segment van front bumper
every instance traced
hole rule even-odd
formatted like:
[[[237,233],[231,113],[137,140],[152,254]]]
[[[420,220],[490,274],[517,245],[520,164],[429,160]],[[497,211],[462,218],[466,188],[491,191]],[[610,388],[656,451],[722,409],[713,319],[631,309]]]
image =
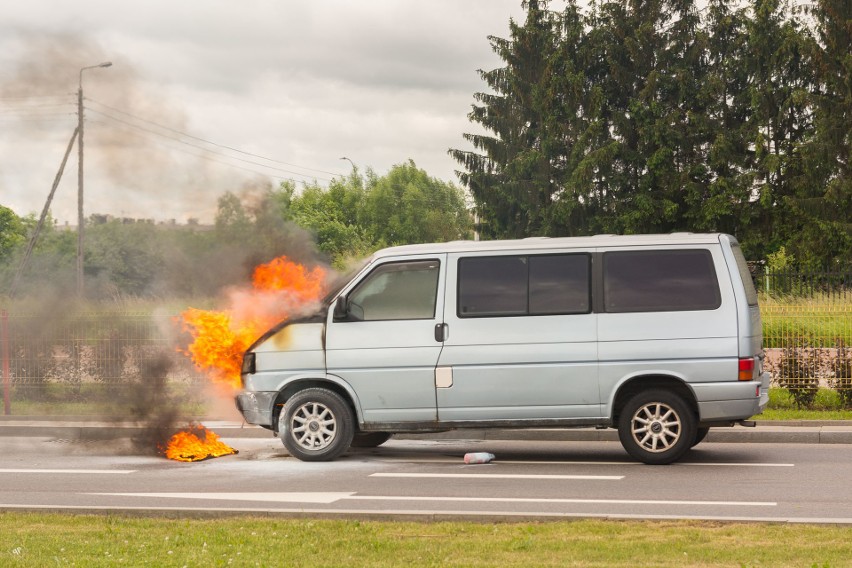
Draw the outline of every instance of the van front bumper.
[[[272,426],[272,412],[274,403],[278,393],[275,391],[270,392],[244,391],[237,394],[235,398],[235,403],[237,408],[243,416],[247,423],[262,426]]]
[[[695,392],[699,411],[699,418],[701,422],[736,420],[741,420],[749,418],[762,412],[769,402],[769,390],[770,374],[765,371],[758,380],[740,382],[694,383],[690,385]]]

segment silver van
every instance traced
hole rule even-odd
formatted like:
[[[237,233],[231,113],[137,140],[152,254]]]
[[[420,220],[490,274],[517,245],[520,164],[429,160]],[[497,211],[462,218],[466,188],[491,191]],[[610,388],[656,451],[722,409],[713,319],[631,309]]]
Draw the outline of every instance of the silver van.
[[[318,314],[273,327],[245,353],[242,371],[243,389],[235,399],[246,421],[274,430],[292,455],[303,460],[332,460],[352,446],[378,446],[395,433],[417,433],[467,428],[520,428],[617,427],[622,445],[631,456],[647,464],[670,464],[703,439],[711,426],[732,426],[760,413],[768,402],[769,375],[763,371],[762,331],[756,292],[739,245],[730,234],[684,234],[530,239],[503,241],[467,241],[394,247],[376,252],[355,276],[329,295]]]

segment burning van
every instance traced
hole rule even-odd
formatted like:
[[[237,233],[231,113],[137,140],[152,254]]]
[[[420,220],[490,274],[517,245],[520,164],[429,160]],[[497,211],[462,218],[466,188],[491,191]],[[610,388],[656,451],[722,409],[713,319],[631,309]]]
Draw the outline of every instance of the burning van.
[[[726,234],[636,235],[411,245],[378,250],[355,275],[327,297],[317,314],[275,325],[245,352],[241,372],[242,389],[235,400],[246,421],[274,430],[292,455],[303,460],[332,460],[352,446],[378,446],[395,433],[471,428],[550,428],[599,426],[617,428],[622,445],[635,458],[649,464],[671,463],[701,441],[712,426],[753,425],[745,420],[762,411],[768,401],[769,374],[763,371],[762,331],[756,293],[737,240]]]

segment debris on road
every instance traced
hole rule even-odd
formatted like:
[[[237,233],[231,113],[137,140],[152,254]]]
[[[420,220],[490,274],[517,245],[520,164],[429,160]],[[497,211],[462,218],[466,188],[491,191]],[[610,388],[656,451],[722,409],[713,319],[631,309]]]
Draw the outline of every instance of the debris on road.
[[[464,464],[483,464],[488,463],[495,459],[495,455],[491,453],[485,452],[475,452],[471,453],[466,453],[464,456]]]

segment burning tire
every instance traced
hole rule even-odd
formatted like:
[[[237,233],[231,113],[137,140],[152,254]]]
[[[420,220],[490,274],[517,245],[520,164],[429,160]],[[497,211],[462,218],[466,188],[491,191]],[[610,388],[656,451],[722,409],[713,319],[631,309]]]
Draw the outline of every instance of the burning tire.
[[[279,417],[279,436],[290,454],[303,461],[330,461],[342,455],[350,446],[354,433],[354,419],[350,407],[342,397],[332,391],[321,388],[309,388],[297,393],[287,401]]]

